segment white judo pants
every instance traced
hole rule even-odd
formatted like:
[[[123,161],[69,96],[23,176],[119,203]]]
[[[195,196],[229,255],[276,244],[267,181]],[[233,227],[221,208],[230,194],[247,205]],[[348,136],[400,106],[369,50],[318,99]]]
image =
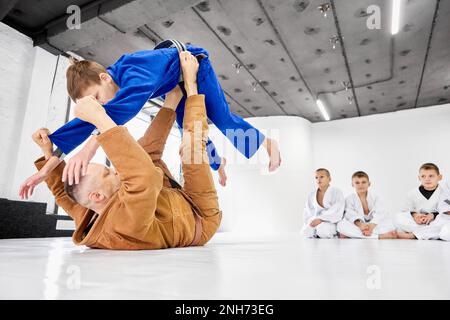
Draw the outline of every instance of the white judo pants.
[[[446,214],[441,214],[437,215],[435,219],[428,225],[420,225],[415,222],[412,216],[409,212],[403,212],[396,215],[395,225],[400,231],[409,232],[413,233],[417,239],[422,240],[434,240],[439,239],[447,241],[450,241],[450,215]]]
[[[328,222],[323,222],[318,225],[315,227],[311,227],[310,225],[311,221],[319,217],[315,217],[309,220],[307,224],[305,224],[301,232],[302,236],[306,238],[314,238],[316,237],[328,239],[333,238],[335,237],[337,233],[336,224]]]
[[[359,228],[353,223],[346,219],[342,219],[337,225],[337,231],[342,234],[350,238],[367,239],[378,239],[380,235],[395,230],[395,226],[390,219],[384,219],[374,228],[371,236],[365,236]]]

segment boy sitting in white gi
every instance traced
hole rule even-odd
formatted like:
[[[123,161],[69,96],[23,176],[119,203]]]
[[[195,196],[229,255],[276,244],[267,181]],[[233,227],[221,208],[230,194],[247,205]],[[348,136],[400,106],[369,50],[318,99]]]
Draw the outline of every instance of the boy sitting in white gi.
[[[399,231],[397,233],[399,238],[404,239],[415,239],[426,240],[439,239],[442,227],[450,221],[447,213],[439,214],[439,209],[440,201],[444,193],[444,189],[438,185],[442,178],[437,166],[432,163],[424,163],[419,170],[419,178],[421,185],[408,193],[406,203],[402,212],[396,216],[395,223]]]
[[[310,238],[333,238],[336,234],[336,223],[342,219],[345,203],[344,197],[342,191],[334,187],[330,187],[331,178],[330,173],[327,169],[321,168],[316,170],[315,179],[316,179],[317,187],[314,191],[310,193],[306,202],[303,219],[304,221],[304,225],[302,231],[303,236]]]
[[[368,191],[371,184],[369,178],[368,174],[362,171],[357,171],[352,176],[352,185],[355,189],[355,193],[348,196],[345,201],[345,206],[344,219],[337,224],[337,228],[340,238],[380,239],[396,239],[397,237],[394,226],[381,204],[379,197]]]

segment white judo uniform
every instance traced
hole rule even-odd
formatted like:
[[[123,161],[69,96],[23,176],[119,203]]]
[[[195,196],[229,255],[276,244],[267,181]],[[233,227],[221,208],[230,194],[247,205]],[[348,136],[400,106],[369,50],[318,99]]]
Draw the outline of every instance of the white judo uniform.
[[[345,200],[345,206],[344,219],[340,221],[337,225],[338,232],[350,238],[373,239],[378,239],[379,235],[395,230],[395,227],[392,221],[383,207],[379,197],[368,191],[367,198],[369,212],[366,216],[359,196],[355,193],[349,195]],[[376,224],[371,236],[365,236],[359,228],[354,223],[359,220],[365,223],[369,223]]]
[[[441,240],[450,241],[450,186],[447,187],[447,188],[442,191],[438,205],[438,210],[439,214],[437,218],[436,217],[436,221],[438,217],[441,222],[442,226],[439,232],[439,237]]]
[[[317,237],[322,238],[333,238],[336,234],[336,224],[342,219],[345,206],[345,200],[342,191],[337,188],[329,186],[325,193],[323,200],[323,208],[317,201],[317,188],[309,194],[305,206],[303,218],[304,224],[302,231],[302,235],[309,238]],[[315,227],[311,227],[310,224],[314,219],[320,219],[324,222]]]
[[[450,215],[445,213],[447,209],[450,210],[450,206],[445,202],[445,198],[448,193],[446,189],[440,186],[439,185],[430,198],[426,199],[419,190],[419,188],[416,188],[408,193],[405,205],[401,213],[396,216],[395,223],[396,226],[399,230],[413,233],[418,240],[432,240],[444,238],[446,239],[450,238],[450,232],[448,224],[450,223]],[[420,225],[415,222],[410,212],[440,212],[429,225]]]

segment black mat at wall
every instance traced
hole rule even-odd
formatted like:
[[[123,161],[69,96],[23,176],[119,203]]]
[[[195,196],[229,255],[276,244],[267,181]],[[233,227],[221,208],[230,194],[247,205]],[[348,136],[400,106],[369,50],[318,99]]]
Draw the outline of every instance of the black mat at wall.
[[[0,239],[21,238],[61,237],[68,237],[72,236],[73,231],[69,230],[56,230],[56,226],[57,220],[71,220],[71,217],[56,215],[50,215],[46,214],[46,203],[15,201],[0,198]]]

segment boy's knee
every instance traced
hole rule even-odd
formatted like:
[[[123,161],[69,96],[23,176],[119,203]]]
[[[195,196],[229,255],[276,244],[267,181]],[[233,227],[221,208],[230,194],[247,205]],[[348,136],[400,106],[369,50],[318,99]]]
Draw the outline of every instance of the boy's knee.
[[[342,220],[337,223],[336,228],[337,232],[342,233],[345,231],[346,221],[344,220]]]
[[[446,241],[450,241],[450,223],[444,225],[441,229],[439,236],[440,239]]]
[[[310,225],[305,225],[301,231],[301,236],[304,238],[313,238],[315,235],[315,229],[309,226]]]
[[[410,222],[405,212],[401,212],[394,215],[393,221],[395,228],[402,229],[404,229]]]
[[[333,238],[336,234],[336,224],[325,222],[323,222],[317,226],[316,229],[316,233],[319,238]]]

